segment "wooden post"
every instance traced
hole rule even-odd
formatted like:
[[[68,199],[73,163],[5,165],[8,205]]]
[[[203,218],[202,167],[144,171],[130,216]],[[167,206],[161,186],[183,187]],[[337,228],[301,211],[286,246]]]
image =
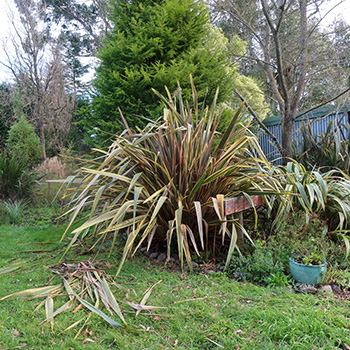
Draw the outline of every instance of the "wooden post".
[[[244,196],[234,197],[225,198],[225,215],[229,215],[233,214],[235,218],[238,218],[239,224],[243,226],[243,211],[252,208],[254,203],[254,207],[264,204],[263,197],[259,195],[254,195],[250,197],[252,201],[252,203],[250,203]],[[242,230],[238,228],[237,231],[237,245],[242,246],[244,243],[244,238]]]

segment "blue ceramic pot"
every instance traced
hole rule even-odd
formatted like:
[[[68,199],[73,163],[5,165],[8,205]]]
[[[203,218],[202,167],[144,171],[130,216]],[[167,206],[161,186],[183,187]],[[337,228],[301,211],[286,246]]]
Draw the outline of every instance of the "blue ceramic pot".
[[[299,263],[295,261],[291,258],[289,258],[289,265],[291,273],[295,280],[297,282],[310,285],[320,284],[324,280],[326,273],[326,263],[318,265],[306,265]]]

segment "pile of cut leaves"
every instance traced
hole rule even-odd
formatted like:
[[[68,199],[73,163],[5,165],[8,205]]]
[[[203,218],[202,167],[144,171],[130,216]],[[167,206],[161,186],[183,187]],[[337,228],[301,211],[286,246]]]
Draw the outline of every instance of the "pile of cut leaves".
[[[44,298],[38,305],[35,311],[45,306],[46,318],[42,323],[49,322],[53,331],[55,317],[65,311],[77,312],[81,308],[86,308],[89,313],[65,329],[63,333],[82,324],[77,333],[75,339],[80,335],[92,315],[96,314],[114,327],[123,327],[120,323],[114,320],[115,316],[126,326],[126,323],[120,306],[111,289],[112,285],[119,289],[123,287],[114,281],[112,277],[106,274],[106,273],[99,262],[89,260],[70,264],[64,262],[47,267],[49,270],[60,277],[61,283],[32,289],[28,289],[5,296],[0,299],[2,301],[13,298],[21,298],[25,299]],[[164,309],[164,307],[151,306],[145,305],[154,287],[162,282],[160,280],[146,290],[140,303],[128,302],[124,302],[136,311],[136,317],[144,310],[151,311],[155,309]],[[55,300],[61,297],[68,299],[64,304],[55,309]],[[107,312],[102,311],[100,307],[102,302]]]

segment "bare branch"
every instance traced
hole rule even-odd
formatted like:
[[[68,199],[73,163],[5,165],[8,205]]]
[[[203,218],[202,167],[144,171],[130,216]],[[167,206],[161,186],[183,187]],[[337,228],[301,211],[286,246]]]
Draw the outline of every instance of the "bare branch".
[[[282,147],[278,140],[276,136],[271,133],[271,132],[261,120],[257,115],[246,101],[242,95],[241,95],[237,89],[233,90],[236,94],[245,105],[250,113],[259,125],[273,141],[281,155],[282,153]]]

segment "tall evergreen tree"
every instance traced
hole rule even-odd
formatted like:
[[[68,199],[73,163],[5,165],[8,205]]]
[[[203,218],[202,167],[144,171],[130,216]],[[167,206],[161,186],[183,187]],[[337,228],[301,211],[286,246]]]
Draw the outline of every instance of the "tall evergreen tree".
[[[123,128],[118,108],[119,106],[130,126],[142,126],[146,123],[140,116],[156,119],[163,113],[158,99],[150,89],[154,88],[160,92],[165,93],[164,85],[172,92],[177,89],[177,80],[181,83],[183,95],[190,91],[190,74],[193,74],[195,83],[198,91],[205,91],[208,86],[208,93],[207,104],[213,99],[217,86],[220,86],[220,99],[225,100],[231,95],[233,87],[232,79],[238,69],[233,63],[227,48],[228,41],[224,37],[220,31],[214,30],[208,22],[209,18],[207,9],[201,1],[186,0],[119,0],[112,2],[111,18],[114,28],[107,36],[99,55],[101,61],[94,84],[96,88],[96,94],[93,99],[91,114],[85,120],[86,125],[100,128],[107,131],[114,132]],[[238,49],[243,50],[245,45],[239,41]]]

